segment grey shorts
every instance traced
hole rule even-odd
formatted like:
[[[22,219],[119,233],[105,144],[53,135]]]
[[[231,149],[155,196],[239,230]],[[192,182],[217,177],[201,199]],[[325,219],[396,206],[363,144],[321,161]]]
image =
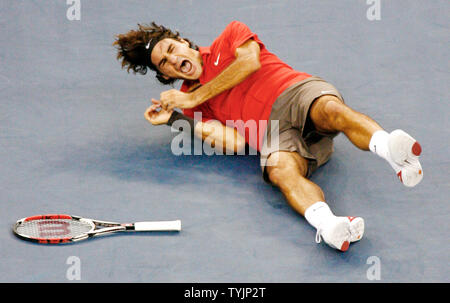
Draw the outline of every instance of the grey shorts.
[[[308,160],[308,168],[307,177],[309,178],[314,171],[329,160],[333,152],[333,138],[339,133],[322,133],[316,130],[309,116],[309,110],[314,101],[319,97],[325,95],[334,95],[344,102],[343,98],[336,88],[319,77],[310,77],[287,88],[277,99],[273,104],[260,154],[261,166],[264,180],[270,183],[269,179],[266,172],[267,160],[272,153],[279,151],[285,151],[296,152],[301,156]]]

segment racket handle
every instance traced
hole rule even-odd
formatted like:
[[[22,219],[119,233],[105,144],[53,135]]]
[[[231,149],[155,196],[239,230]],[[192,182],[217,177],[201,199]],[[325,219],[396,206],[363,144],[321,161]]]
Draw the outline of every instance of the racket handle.
[[[180,231],[181,229],[181,222],[180,220],[176,220],[174,221],[165,221],[143,222],[137,222],[134,224],[135,228],[135,231]]]

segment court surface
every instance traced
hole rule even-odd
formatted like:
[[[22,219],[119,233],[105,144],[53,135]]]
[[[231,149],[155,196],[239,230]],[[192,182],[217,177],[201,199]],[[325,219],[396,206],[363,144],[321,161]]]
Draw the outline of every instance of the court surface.
[[[0,282],[391,282],[449,282],[449,134],[449,71],[450,3],[446,1],[381,1],[380,20],[369,20],[366,12],[373,6],[357,0],[333,1],[183,1],[131,1],[81,0],[80,20],[68,20],[67,11],[74,5],[61,1],[0,1],[0,202]],[[315,230],[288,206],[279,190],[261,179],[258,156],[216,156],[198,155],[176,156],[171,151],[171,142],[175,135],[167,126],[152,127],[142,116],[151,99],[167,88],[157,83],[152,72],[145,76],[127,74],[115,59],[114,36],[153,20],[176,30],[201,46],[208,46],[232,19],[244,22],[256,33],[269,49],[294,68],[322,77],[336,86],[350,106],[372,117],[389,131],[399,128],[406,130],[423,145],[424,181],[412,190],[403,186],[385,161],[370,153],[359,151],[342,134],[336,138],[334,157],[312,177],[323,189],[335,215],[362,216],[366,222],[366,236],[343,254],[314,241]],[[16,219],[37,214],[59,212],[111,221],[182,220],[183,230],[179,234],[155,233],[113,235],[65,246],[44,246],[21,241],[12,234],[11,227]],[[79,264],[80,280],[70,280],[70,267]]]

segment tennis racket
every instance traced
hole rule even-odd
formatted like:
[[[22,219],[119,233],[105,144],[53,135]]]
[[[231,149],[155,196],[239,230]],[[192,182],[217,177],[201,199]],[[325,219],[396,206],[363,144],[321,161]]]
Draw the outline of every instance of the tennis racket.
[[[137,222],[135,223],[122,223],[102,221],[63,214],[48,214],[46,215],[39,215],[20,219],[14,224],[13,231],[20,238],[26,240],[44,244],[56,244],[74,242],[84,240],[93,237],[121,231],[181,231],[181,220],[169,221]]]

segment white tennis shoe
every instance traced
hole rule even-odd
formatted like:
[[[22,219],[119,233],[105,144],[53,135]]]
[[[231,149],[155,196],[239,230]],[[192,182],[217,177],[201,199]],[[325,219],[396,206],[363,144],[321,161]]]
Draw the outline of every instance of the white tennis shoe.
[[[358,241],[363,237],[364,231],[364,220],[360,217],[334,217],[333,220],[329,220],[321,225],[317,230],[316,237],[316,243],[320,243],[322,239],[331,247],[341,251],[345,251],[348,250],[350,243]]]
[[[420,183],[423,178],[423,173],[421,165],[419,161],[419,157],[422,151],[421,145],[413,138],[405,132],[399,129],[397,129],[389,134],[388,147],[389,155],[392,161],[389,162],[395,171],[401,182],[408,187],[413,187],[419,183]]]
[[[350,231],[351,235],[350,242],[355,242],[361,240],[364,234],[364,227],[365,229],[364,219],[360,217],[354,217],[348,216],[350,217],[347,217],[350,222]]]

